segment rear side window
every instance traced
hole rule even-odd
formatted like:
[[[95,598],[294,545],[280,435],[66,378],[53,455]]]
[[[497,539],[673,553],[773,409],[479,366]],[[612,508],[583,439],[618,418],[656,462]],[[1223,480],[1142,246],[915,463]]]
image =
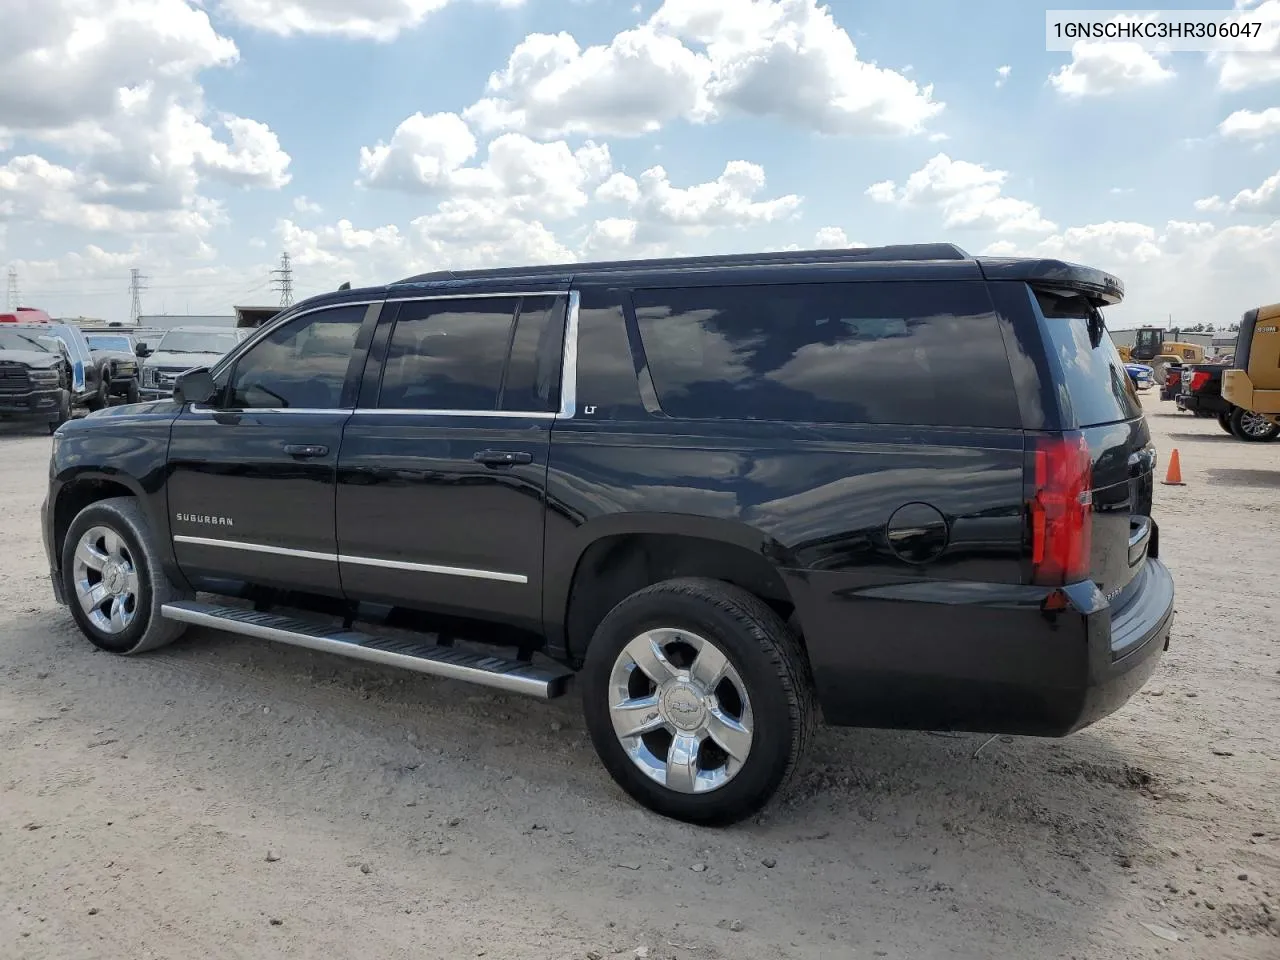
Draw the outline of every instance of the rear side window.
[[[1096,347],[1091,343],[1089,325],[1091,306],[1083,297],[1059,295],[1036,290],[1033,294],[1043,318],[1043,327],[1048,347],[1053,353],[1078,426],[1084,427],[1132,419],[1142,416],[1141,405],[1111,337],[1104,332]]]
[[[1003,340],[984,284],[980,281],[874,282],[636,290],[633,298],[645,353],[664,413],[677,418],[771,420],[807,422],[897,424],[1019,428],[1020,415]]]
[[[559,386],[564,334],[565,299],[551,296],[522,297],[511,346],[501,393],[500,410],[514,412],[554,412],[559,402]]]

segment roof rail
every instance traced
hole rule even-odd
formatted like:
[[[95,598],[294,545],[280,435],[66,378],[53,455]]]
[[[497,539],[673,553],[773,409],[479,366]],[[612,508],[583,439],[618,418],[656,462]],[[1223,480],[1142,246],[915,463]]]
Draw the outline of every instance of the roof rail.
[[[926,243],[853,248],[766,252],[739,254],[592,262],[466,270],[460,271],[442,270],[406,278],[392,285],[434,283],[468,279],[564,276],[658,269],[689,269],[723,267],[860,262],[882,262],[942,260],[951,261],[971,259],[970,255],[957,245],[946,243]]]

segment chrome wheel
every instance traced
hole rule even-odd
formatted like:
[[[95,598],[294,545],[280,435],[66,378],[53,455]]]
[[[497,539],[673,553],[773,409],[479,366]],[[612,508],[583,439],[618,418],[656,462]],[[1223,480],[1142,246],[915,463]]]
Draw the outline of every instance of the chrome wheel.
[[[709,792],[725,785],[741,770],[748,757],[753,742],[753,714],[743,679],[717,646],[703,637],[673,627],[647,630],[627,643],[614,662],[609,685],[609,708],[615,734],[631,761],[649,778],[673,791],[689,794]]]
[[[1274,425],[1262,415],[1251,412],[1245,412],[1240,418],[1240,427],[1243,432],[1252,437],[1265,437],[1275,429]]]
[[[75,590],[81,609],[92,624],[105,634],[118,635],[128,629],[138,612],[139,578],[133,557],[126,543],[114,530],[104,526],[93,526],[80,537],[74,556],[73,574]]]

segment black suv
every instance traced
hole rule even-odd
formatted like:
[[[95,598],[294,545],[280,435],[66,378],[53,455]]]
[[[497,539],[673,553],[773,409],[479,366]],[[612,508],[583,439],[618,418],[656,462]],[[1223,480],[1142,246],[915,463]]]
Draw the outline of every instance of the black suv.
[[[976,258],[939,244],[435,273],[383,287],[326,294],[291,308],[213,365],[180,376],[172,400],[102,411],[58,430],[42,523],[55,591],[93,644],[123,655],[153,649],[195,624],[547,698],[561,695],[576,671],[588,729],[604,765],[631,796],[666,815],[702,823],[732,822],[760,808],[797,766],[820,710],[828,724],[1062,736],[1114,711],[1148,679],[1168,641],[1175,593],[1151,515],[1155,455],[1140,407],[1099,311],[1123,296],[1115,277],[1060,261]]]

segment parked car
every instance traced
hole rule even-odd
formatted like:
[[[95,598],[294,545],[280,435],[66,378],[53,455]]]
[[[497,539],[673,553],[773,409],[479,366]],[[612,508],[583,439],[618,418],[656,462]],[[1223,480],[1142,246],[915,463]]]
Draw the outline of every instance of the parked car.
[[[223,357],[178,376],[171,401],[105,411],[60,428],[42,520],[53,588],[93,645],[123,655],[159,648],[195,624],[544,698],[562,695],[576,672],[588,732],[607,771],[638,802],[669,816],[698,823],[728,823],[756,812],[799,765],[817,718],[839,725],[1064,736],[1114,711],[1147,681],[1170,638],[1175,593],[1151,507],[1157,456],[1135,392],[1114,387],[1125,375],[1100,308],[1122,300],[1122,283],[1101,271],[1053,260],[972,257],[950,244],[436,273],[314,298],[285,311]],[[478,654],[459,639],[490,644]]]
[[[162,399],[170,396],[177,376],[186,370],[203,365],[207,366],[226,353],[245,338],[248,332],[227,327],[199,326],[183,326],[165,332],[154,348],[140,344],[136,351],[139,358],[143,360],[141,371],[141,395],[147,399]]]
[[[111,383],[110,361],[105,356],[94,356],[84,333],[77,325],[52,321],[23,321],[7,326],[12,329],[25,329],[38,335],[60,341],[69,367],[69,380],[67,384],[73,406],[83,406],[92,411],[104,408],[109,402]]]
[[[129,403],[139,402],[141,398],[139,382],[139,364],[136,354],[137,345],[127,333],[86,333],[85,337],[93,357],[101,363],[110,395],[123,398]]]
[[[1161,387],[1160,397],[1161,401],[1175,400],[1181,391],[1182,365],[1171,363],[1165,367],[1165,380]]]
[[[1143,391],[1150,389],[1154,382],[1154,373],[1153,368],[1145,364],[1133,363],[1127,363],[1123,365],[1136,390]]]
[[[71,416],[70,393],[64,388],[68,377],[65,360],[56,340],[42,336],[23,325],[0,325],[0,420],[32,420],[48,423],[51,434]]]
[[[1200,417],[1215,417],[1225,431],[1245,442],[1269,442],[1280,438],[1280,425],[1261,415],[1235,406],[1222,395],[1223,374],[1231,367],[1222,363],[1187,365],[1180,395],[1175,400],[1179,409],[1189,411]]]

